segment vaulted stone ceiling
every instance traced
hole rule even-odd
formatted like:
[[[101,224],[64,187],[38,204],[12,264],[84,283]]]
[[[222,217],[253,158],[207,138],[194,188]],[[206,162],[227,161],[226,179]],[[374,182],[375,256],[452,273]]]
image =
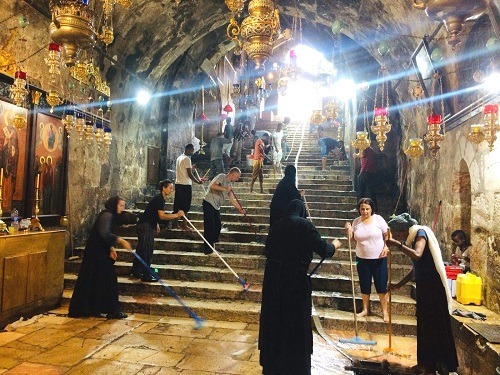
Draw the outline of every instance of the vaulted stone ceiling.
[[[109,55],[115,55],[126,68],[142,77],[147,77],[154,81],[163,77],[171,64],[198,42],[203,40],[205,44],[205,58],[210,60],[215,56],[220,56],[233,47],[225,36],[225,29],[229,19],[230,13],[223,0],[182,0],[178,6],[173,0],[134,0],[132,5],[128,10],[117,6],[115,22],[115,40],[109,49]],[[332,47],[334,37],[330,29],[332,22],[337,18],[345,24],[342,33],[378,59],[382,57],[376,53],[378,44],[385,39],[391,44],[391,60],[396,61],[408,61],[417,39],[431,32],[438,25],[426,17],[424,12],[413,10],[411,1],[375,0],[275,0],[281,15],[282,28],[291,28],[293,16],[298,10],[303,20],[303,41],[328,55]],[[25,0],[30,4],[49,15],[48,1]]]

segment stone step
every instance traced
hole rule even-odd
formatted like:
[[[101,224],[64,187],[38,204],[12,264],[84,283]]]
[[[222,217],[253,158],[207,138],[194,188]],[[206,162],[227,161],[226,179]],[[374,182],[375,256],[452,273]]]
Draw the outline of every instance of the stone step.
[[[234,275],[222,262],[219,258],[213,257],[208,257],[200,253],[189,255],[194,259],[200,260],[196,265],[191,262],[184,264],[165,264],[160,262],[167,257],[165,256],[161,257],[157,250],[153,257],[153,261],[151,267],[157,269],[158,276],[163,279],[199,282],[232,283],[237,281]],[[343,266],[343,272],[334,274],[328,274],[323,270],[313,275],[311,279],[314,290],[319,290],[331,293],[352,293],[352,285],[347,263]],[[256,267],[257,260],[250,261],[250,267],[241,260],[237,261],[235,255],[223,254],[224,259],[239,276],[253,285],[257,286],[262,284],[264,272],[264,266],[260,267]],[[129,277],[132,264],[132,258],[119,257],[120,260],[115,263],[116,274],[121,277]],[[79,259],[65,262],[65,272],[69,274],[77,275],[80,268],[81,260]],[[409,296],[411,291],[412,285],[408,285],[395,291],[394,295]],[[360,293],[357,275],[355,273],[354,278],[354,285],[355,293]],[[375,288],[373,292],[375,295]]]
[[[260,303],[252,301],[218,301],[220,300],[208,301],[205,299],[182,298],[183,303],[202,319],[219,320],[234,322],[259,323],[260,307]],[[173,317],[187,317],[188,314],[178,301],[172,297],[166,296],[156,296],[149,294],[134,296],[120,295],[119,298],[122,310],[128,313],[157,315],[161,315]],[[62,303],[67,304],[71,298],[72,290],[66,288],[63,292]]]
[[[353,339],[356,335],[355,328],[355,321],[352,313],[340,310],[335,310],[317,307],[315,312],[320,318],[323,329],[331,329],[349,331],[353,331]],[[383,334],[388,332],[388,323],[383,322],[381,316],[373,315],[357,319],[357,324],[358,336],[364,339],[368,339],[366,336],[366,332],[377,334]],[[403,316],[393,314],[391,325],[392,334],[396,335],[407,336],[416,336],[416,318],[412,316]]]
[[[262,294],[262,284],[252,284],[251,279],[244,279],[251,284],[246,292],[239,282],[219,282],[199,280],[194,281],[182,279],[162,278],[162,282],[142,282],[137,279],[122,275],[118,277],[119,294],[125,296],[142,296],[148,294],[155,296],[169,295],[163,284],[169,287],[182,298],[191,298],[211,300],[225,300],[240,301],[238,300],[260,302]],[[316,307],[335,309],[349,312],[353,312],[353,303],[352,294],[328,291],[313,291],[312,296]],[[415,301],[409,297],[398,295],[392,295],[392,314],[415,316]],[[373,294],[370,299],[370,310],[373,315],[382,314],[381,306],[377,295]],[[66,273],[64,277],[64,289],[74,289],[77,277],[75,273]],[[355,297],[356,311],[360,311],[362,307],[362,301],[358,293]]]

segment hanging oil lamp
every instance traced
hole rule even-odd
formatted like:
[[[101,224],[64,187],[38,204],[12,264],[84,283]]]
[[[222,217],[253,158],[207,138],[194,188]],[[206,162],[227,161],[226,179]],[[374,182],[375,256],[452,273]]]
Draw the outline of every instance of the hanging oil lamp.
[[[23,107],[26,101],[27,96],[28,92],[27,85],[27,73],[21,70],[17,70],[15,73],[14,83],[10,88],[10,96],[16,106]]]
[[[378,143],[380,150],[383,151],[385,143],[387,139],[386,135],[391,129],[391,124],[388,123],[387,108],[375,107],[374,114],[374,123],[371,127],[371,131],[376,135],[376,139]]]
[[[488,143],[490,151],[494,150],[493,149],[493,145],[497,138],[496,133],[500,131],[500,127],[498,123],[498,104],[487,104],[484,108],[484,125],[485,139]]]
[[[437,153],[440,148],[440,144],[444,139],[445,136],[441,132],[442,116],[438,114],[434,114],[427,117],[427,132],[424,137],[424,139],[428,144],[432,157],[435,158],[437,157]]]
[[[471,125],[471,130],[469,134],[467,135],[467,139],[477,145],[481,143],[485,138],[485,134],[483,131],[483,124],[475,124]]]
[[[409,157],[413,159],[416,159],[422,156],[424,152],[424,149],[422,143],[422,139],[420,138],[410,138],[409,141],[409,145],[410,146],[406,147],[406,139],[403,148],[404,153]]]
[[[354,154],[356,157],[360,157],[362,152],[363,151],[369,147],[370,147],[370,141],[368,136],[368,132],[364,131],[360,131],[356,132],[356,139],[350,143],[355,148],[359,150],[359,152]]]

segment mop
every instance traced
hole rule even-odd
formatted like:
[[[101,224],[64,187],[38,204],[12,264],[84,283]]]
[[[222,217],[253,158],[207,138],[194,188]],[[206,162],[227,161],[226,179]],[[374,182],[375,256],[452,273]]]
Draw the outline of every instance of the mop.
[[[239,283],[243,286],[243,291],[248,291],[250,287],[250,283],[247,282],[236,273],[223,258],[198,230],[190,220],[184,215],[183,216],[184,218],[192,227],[199,235],[203,240],[220,259],[224,264],[233,274],[237,279]]]
[[[388,327],[388,347],[383,349],[385,353],[391,353],[396,350],[392,347],[392,293],[391,288],[389,288],[388,305],[388,312],[389,316]],[[392,284],[392,253],[389,249],[388,260],[388,285],[391,286]],[[390,228],[387,231],[387,238],[391,238]]]
[[[153,278],[159,282],[166,290],[182,307],[195,322],[195,326],[194,329],[197,330],[201,328],[204,324],[204,320],[202,319],[193,312],[181,299],[158,275],[151,267],[147,265],[143,259],[134,251],[130,250],[135,257],[150,274]]]
[[[355,296],[354,283],[354,279],[353,264],[351,248],[351,237],[352,236],[348,235],[349,250],[350,266],[351,279],[352,293],[353,307],[353,311],[355,326],[355,337],[349,339],[345,339],[341,338],[339,341],[343,343],[348,343],[364,345],[376,345],[376,341],[370,340],[364,340],[358,336],[358,330],[356,310]]]

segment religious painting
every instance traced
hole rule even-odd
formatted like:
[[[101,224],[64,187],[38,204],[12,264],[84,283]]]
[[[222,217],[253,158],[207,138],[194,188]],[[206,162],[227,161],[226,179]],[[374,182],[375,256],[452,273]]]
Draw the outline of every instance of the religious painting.
[[[64,180],[63,167],[64,127],[60,119],[44,114],[37,114],[35,156],[35,175],[38,174],[35,183],[39,190],[39,215],[60,214],[63,195]]]
[[[0,185],[2,185],[2,210],[4,216],[9,214],[15,206],[19,208],[23,200],[25,184],[25,170],[27,150],[28,123],[22,129],[18,129],[15,125],[15,117],[27,119],[27,110],[16,106],[7,102],[0,101]]]

